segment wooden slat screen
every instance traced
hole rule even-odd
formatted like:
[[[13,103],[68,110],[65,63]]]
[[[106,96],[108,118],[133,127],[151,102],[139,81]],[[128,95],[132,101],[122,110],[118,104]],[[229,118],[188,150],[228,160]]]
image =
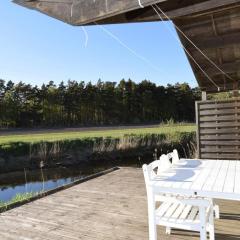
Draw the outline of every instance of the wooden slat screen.
[[[240,98],[235,98],[233,99],[217,101],[204,101],[196,102],[196,117],[198,129],[197,130],[198,157],[204,159],[221,159],[240,160]]]

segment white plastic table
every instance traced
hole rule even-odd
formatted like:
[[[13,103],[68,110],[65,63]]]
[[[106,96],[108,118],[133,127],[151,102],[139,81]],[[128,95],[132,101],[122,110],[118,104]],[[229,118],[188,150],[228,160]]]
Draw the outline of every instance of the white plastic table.
[[[214,199],[233,200],[240,201],[240,161],[218,160],[210,160],[188,159],[180,159],[180,161],[164,172],[152,179],[148,185],[151,204],[154,204],[155,195],[161,193],[169,193],[178,195],[202,197]],[[151,234],[149,239],[156,239],[156,229],[154,217],[154,208],[150,209],[149,216],[151,220],[149,224]]]

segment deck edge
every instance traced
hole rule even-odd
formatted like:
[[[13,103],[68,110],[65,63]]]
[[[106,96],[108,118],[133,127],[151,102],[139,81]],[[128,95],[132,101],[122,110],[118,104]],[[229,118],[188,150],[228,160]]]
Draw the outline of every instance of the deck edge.
[[[0,208],[0,214],[4,212],[6,212],[10,210],[32,202],[47,196],[51,195],[60,191],[65,190],[74,186],[88,181],[104,175],[108,174],[117,170],[120,170],[120,167],[114,167],[109,169],[96,173],[75,181],[69,184],[44,192],[36,195],[28,199],[18,202],[14,203],[1,207]]]

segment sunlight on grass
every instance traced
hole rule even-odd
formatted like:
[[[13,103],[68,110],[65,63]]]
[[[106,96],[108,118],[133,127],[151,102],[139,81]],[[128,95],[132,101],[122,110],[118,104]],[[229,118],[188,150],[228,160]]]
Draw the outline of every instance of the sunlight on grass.
[[[52,142],[50,141],[66,140],[79,139],[97,137],[120,137],[125,135],[134,134],[138,135],[141,134],[161,134],[161,133],[165,134],[177,132],[192,132],[196,130],[196,125],[164,125],[159,127],[151,128],[122,129],[114,130],[109,130],[87,131],[89,132],[83,131],[71,132],[47,133],[41,134],[41,133],[17,135],[1,136],[0,139],[0,144],[5,144],[15,142],[30,142],[35,143],[33,142],[47,141]]]
[[[23,194],[16,194],[16,196],[11,199],[12,200],[5,202],[1,202],[0,200],[0,208],[7,208],[8,206],[8,205],[24,201],[31,198],[38,193],[33,194],[35,193],[25,193]]]

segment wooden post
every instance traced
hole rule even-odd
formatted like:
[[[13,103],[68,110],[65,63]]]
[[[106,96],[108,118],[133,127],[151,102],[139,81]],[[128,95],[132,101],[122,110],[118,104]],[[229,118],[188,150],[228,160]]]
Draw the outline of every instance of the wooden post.
[[[239,97],[239,90],[234,90],[233,93],[233,97]]]
[[[233,84],[233,91],[232,94],[233,92],[233,97],[239,97],[239,90],[238,81],[235,81]]]
[[[195,104],[195,110],[196,124],[197,128],[196,132],[196,136],[197,150],[197,158],[200,159],[201,159],[200,146],[200,127],[199,123],[200,125],[199,120],[199,108],[198,104],[199,105],[197,101]],[[202,93],[202,101],[206,101],[207,99],[207,92],[205,91],[200,92]]]
[[[206,91],[202,91],[202,101],[206,101],[207,99],[207,92]]]
[[[199,112],[198,107],[198,103],[196,100],[195,104],[195,108],[196,122],[197,129],[196,130],[196,135],[197,151],[197,156],[195,156],[199,159],[201,158],[200,151],[200,133],[199,118]]]

